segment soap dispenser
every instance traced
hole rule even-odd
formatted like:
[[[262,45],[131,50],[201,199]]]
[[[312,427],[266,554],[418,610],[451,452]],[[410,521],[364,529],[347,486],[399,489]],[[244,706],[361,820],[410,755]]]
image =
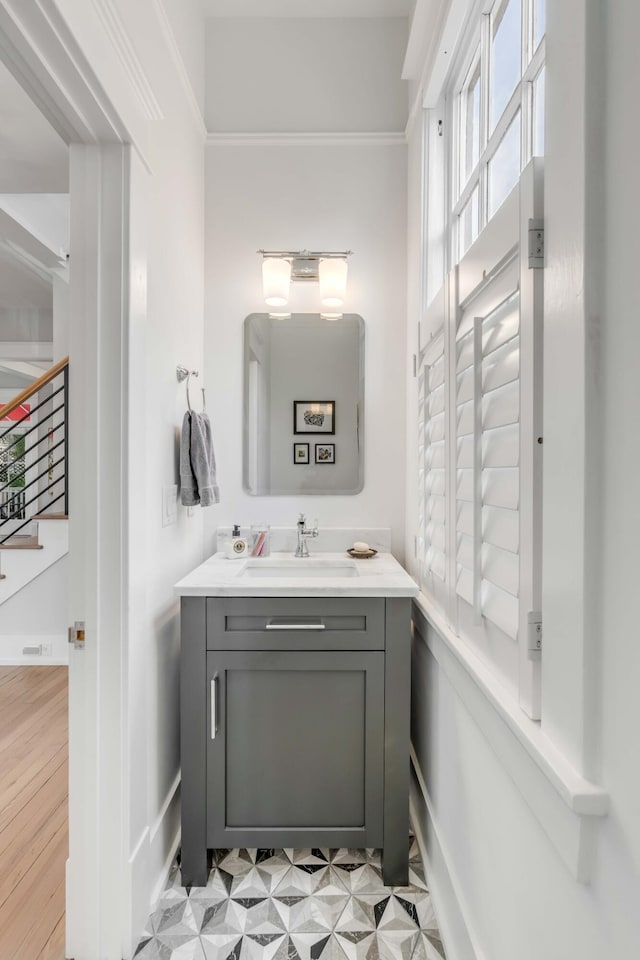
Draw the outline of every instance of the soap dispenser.
[[[241,536],[240,526],[236,524],[233,528],[231,539],[227,542],[226,549],[226,554],[228,558],[233,559],[246,557],[249,553],[247,540]]]

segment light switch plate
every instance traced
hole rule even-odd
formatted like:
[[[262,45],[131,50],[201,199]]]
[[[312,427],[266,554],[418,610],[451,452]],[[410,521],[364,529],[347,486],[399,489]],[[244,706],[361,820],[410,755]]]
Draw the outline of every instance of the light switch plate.
[[[178,488],[175,484],[162,488],[162,526],[165,527],[176,522],[177,516],[177,500]]]

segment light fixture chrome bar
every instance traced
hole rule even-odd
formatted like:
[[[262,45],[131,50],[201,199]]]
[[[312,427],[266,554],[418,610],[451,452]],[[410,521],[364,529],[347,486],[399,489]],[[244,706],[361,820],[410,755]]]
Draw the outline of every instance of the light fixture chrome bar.
[[[350,250],[340,252],[332,251],[311,251],[307,250],[297,251],[276,251],[260,249],[257,252],[265,257],[272,257],[290,259],[315,259],[346,258],[354,253]]]
[[[263,259],[278,259],[291,261],[291,269],[290,280],[295,281],[318,281],[320,260],[337,259],[345,260],[354,252],[350,250],[344,251],[274,251],[261,249],[257,252],[263,255]]]

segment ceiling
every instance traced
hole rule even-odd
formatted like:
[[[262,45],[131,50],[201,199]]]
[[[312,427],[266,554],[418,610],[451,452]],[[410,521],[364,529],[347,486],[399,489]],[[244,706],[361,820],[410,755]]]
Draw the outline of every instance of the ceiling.
[[[362,17],[409,17],[415,5],[415,0],[203,0],[206,16],[232,17],[317,18],[326,17],[330,18],[337,17],[347,18]]]
[[[65,193],[68,189],[68,148],[51,126],[4,65],[0,61],[0,193]]]

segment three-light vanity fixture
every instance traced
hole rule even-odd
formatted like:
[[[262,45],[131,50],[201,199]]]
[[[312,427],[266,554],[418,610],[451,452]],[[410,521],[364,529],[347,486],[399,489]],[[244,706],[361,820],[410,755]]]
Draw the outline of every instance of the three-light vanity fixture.
[[[346,294],[347,272],[347,259],[353,251],[334,252],[318,251],[276,251],[258,250],[263,258],[262,272],[263,278],[263,291],[266,304],[271,308],[284,308],[288,302],[291,281],[319,281],[320,290],[321,312],[326,319],[337,319],[341,317]],[[285,313],[271,316],[288,316]]]

